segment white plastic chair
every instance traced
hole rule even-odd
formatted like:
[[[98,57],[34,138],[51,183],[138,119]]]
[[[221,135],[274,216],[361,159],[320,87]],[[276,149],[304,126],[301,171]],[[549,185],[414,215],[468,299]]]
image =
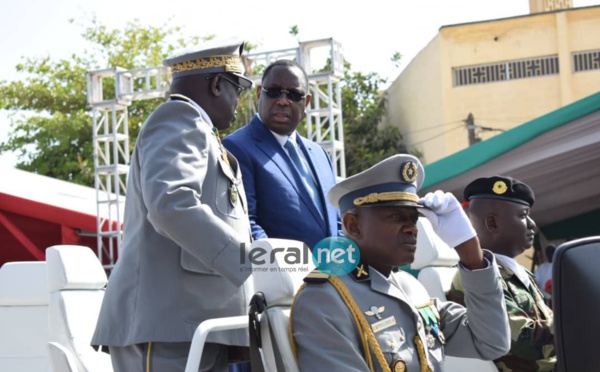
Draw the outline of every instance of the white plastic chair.
[[[190,348],[190,351],[186,365],[185,372],[197,372],[199,369],[202,353],[209,333],[227,330],[248,328],[248,316],[244,315],[245,316],[228,317],[209,319],[202,322],[197,328],[194,334]]]
[[[53,370],[57,372],[62,372],[63,365],[63,359],[70,360],[79,372],[89,371],[108,372],[113,371],[109,354],[97,351],[90,345],[104,294],[104,288],[107,282],[107,276],[95,253],[89,247],[70,245],[60,245],[51,247],[46,250],[46,256],[48,280],[48,291],[50,295],[48,318],[51,344],[48,348],[51,358]]]
[[[46,288],[46,263],[37,261],[28,262],[7,262],[0,269],[0,371],[6,372],[29,371],[46,371],[49,367],[49,362],[46,350],[46,345],[49,339],[48,322],[48,294]]]
[[[297,372],[298,368],[292,353],[288,331],[290,308],[296,292],[303,282],[303,278],[314,269],[310,249],[298,241],[268,238],[255,241],[251,244],[253,249],[263,249],[265,263],[253,266],[253,271],[248,288],[254,287],[254,293],[263,293],[266,304],[257,315],[257,321],[260,331],[260,353],[265,371],[276,371]],[[212,319],[202,322],[194,334],[185,372],[197,372],[201,359],[201,355],[208,333],[223,330],[239,328],[249,328],[249,316],[239,316],[224,318]],[[297,252],[302,262],[296,263],[285,263],[286,253]]]
[[[47,348],[50,359],[52,370],[58,372],[76,372],[78,371],[76,362],[73,356],[66,348],[59,344],[55,342],[50,342],[47,344]]]
[[[422,217],[418,221],[417,225],[419,233],[417,240],[417,248],[414,261],[411,265],[412,269],[419,270],[418,279],[425,287],[431,296],[446,301],[446,292],[450,289],[452,281],[458,270],[457,267],[459,260],[458,254],[437,236],[432,227],[431,223],[426,218]]]
[[[315,268],[310,249],[301,242],[292,240],[274,239],[256,240],[255,245],[264,249],[269,253],[276,248],[285,248],[289,253],[292,249],[301,252],[302,263],[288,263],[285,259],[285,253],[281,252],[275,255],[275,260],[269,270],[255,270],[253,279],[255,293],[264,293],[264,308],[258,318],[260,326],[261,352],[265,371],[278,371],[295,372],[299,370],[292,352],[289,334],[289,326],[290,310],[296,293],[303,283],[303,279]]]

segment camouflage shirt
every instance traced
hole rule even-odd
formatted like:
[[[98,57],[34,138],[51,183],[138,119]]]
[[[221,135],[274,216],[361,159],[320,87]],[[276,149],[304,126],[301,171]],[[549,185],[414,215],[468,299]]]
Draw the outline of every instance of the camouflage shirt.
[[[533,274],[527,271],[531,284],[529,289],[501,259],[496,256],[500,272],[511,332],[511,348],[510,353],[494,361],[501,372],[554,371],[556,363],[554,341],[553,312],[544,302],[542,293],[535,283]],[[447,293],[448,300],[454,301],[464,305],[462,288],[457,275],[453,281],[451,289]]]

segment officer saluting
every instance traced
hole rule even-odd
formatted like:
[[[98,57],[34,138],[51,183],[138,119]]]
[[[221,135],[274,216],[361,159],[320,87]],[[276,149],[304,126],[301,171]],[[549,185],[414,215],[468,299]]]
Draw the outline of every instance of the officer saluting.
[[[459,203],[452,194],[437,191],[419,199],[417,193],[424,179],[423,167],[417,158],[405,154],[393,156],[360,173],[337,183],[328,194],[329,202],[340,209],[345,236],[355,242],[360,254],[360,261],[350,273],[338,276],[327,275],[317,270],[307,276],[305,286],[297,294],[291,313],[291,337],[301,371],[441,371],[445,354],[456,356],[492,360],[506,354],[510,345],[510,334],[502,291],[493,254],[481,249],[475,233]],[[459,270],[469,308],[453,303],[430,298],[425,288],[410,274],[393,270],[414,260],[419,212],[428,217],[439,237],[456,250],[460,258]]]

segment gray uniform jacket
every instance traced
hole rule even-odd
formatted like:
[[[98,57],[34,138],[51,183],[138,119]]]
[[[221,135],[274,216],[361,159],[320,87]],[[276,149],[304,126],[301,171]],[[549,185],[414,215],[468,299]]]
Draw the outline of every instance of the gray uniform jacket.
[[[224,158],[221,145],[212,129],[212,123],[204,111],[191,100],[182,97],[167,101],[158,107],[145,122],[138,137],[128,175],[124,222],[124,235],[123,248],[109,280],[92,343],[94,345],[123,346],[146,342],[190,342],[197,326],[205,319],[247,314],[249,295],[245,289],[251,269],[250,264],[240,264],[240,248],[244,242],[246,251],[250,248],[250,234],[244,190],[237,161],[229,154],[229,166]],[[232,331],[227,333],[214,333],[207,341],[227,344],[248,345],[248,332]]]
[[[510,346],[510,334],[502,290],[494,257],[490,252],[484,251],[485,256],[492,264],[488,268],[472,271],[460,268],[460,273],[468,304],[467,309],[453,302],[443,302],[429,297],[426,290],[418,280],[406,272],[392,273],[393,278],[387,278],[369,266],[368,273],[359,277],[356,272],[340,277],[370,325],[374,333],[390,368],[400,359],[404,361],[408,371],[421,371],[414,340],[417,333],[427,351],[427,362],[434,371],[443,371],[444,354],[458,356],[492,360],[507,353]],[[361,340],[351,314],[335,288],[329,282],[321,283],[307,283],[305,289],[300,292],[293,307],[292,320],[292,331],[297,347],[300,371],[369,371],[364,356]],[[439,328],[437,332],[428,325],[417,308],[428,303],[439,313]],[[374,353],[373,360],[376,370],[380,370]]]

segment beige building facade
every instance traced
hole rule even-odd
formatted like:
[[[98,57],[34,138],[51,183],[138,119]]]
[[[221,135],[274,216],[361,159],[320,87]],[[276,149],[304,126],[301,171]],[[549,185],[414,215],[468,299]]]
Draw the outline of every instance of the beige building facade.
[[[570,5],[570,1],[530,0],[531,15],[441,27],[438,34],[409,64],[386,91],[388,113],[383,125],[399,126],[408,147],[420,151],[423,163],[431,163],[466,148],[471,144],[488,138],[585,97],[600,91],[600,6],[549,11],[544,10]]]

